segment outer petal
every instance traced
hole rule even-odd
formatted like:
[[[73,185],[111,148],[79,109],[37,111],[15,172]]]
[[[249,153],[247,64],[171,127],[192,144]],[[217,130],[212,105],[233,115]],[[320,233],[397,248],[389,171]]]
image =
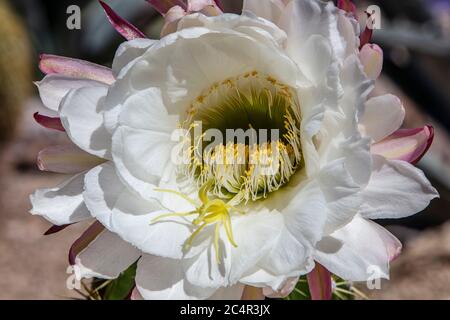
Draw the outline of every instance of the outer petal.
[[[37,162],[38,166],[40,170],[60,173],[73,174],[81,172],[92,168],[104,162],[104,160],[89,154],[75,146],[76,145],[59,145],[46,148],[39,152]]]
[[[107,92],[107,87],[87,87],[71,91],[64,100],[60,108],[60,114],[62,123],[72,141],[82,149],[89,153],[99,157],[109,159],[111,156],[111,134],[109,134],[103,124],[103,106],[104,98]]]
[[[172,139],[172,135],[177,128],[178,116],[169,115],[162,99],[160,89],[148,88],[128,98],[123,105],[122,110],[118,118],[118,127],[113,134],[113,155],[117,171],[119,175],[126,185],[145,198],[152,194],[148,189],[159,185],[165,173],[174,170],[172,154],[177,141]]]
[[[364,70],[367,76],[371,79],[376,80],[381,73],[383,65],[383,51],[378,45],[374,44],[365,44],[362,48],[359,54],[360,59],[363,66],[364,66]]]
[[[144,252],[170,258],[180,259],[183,255],[182,248],[185,241],[191,234],[190,223],[182,219],[167,219],[160,223],[152,223],[153,219],[163,214],[167,214],[168,210],[161,207],[155,200],[147,201],[126,189],[117,176],[112,163],[106,163],[91,170],[86,176],[84,198],[87,206],[92,214],[96,218],[112,232],[116,233],[126,241],[133,244]]]
[[[40,57],[40,61],[39,66],[42,72],[49,74],[59,74],[71,77],[85,79],[89,79],[109,84],[111,84],[116,80],[112,74],[111,69],[95,64],[82,60],[46,54],[42,54]]]
[[[45,128],[57,130],[62,132],[66,132],[63,126],[59,117],[51,117],[42,115],[37,112],[36,111],[33,116],[36,122],[38,123]]]
[[[105,3],[100,0],[99,1],[105,12],[110,22],[119,34],[120,33],[126,40],[132,40],[138,38],[145,38],[146,36],[139,30],[134,26],[127,21],[122,18],[115,12]]]
[[[277,292],[281,292],[283,288],[285,288],[290,281],[289,275],[275,275],[265,270],[258,267],[256,267],[249,272],[240,279],[240,283],[253,287],[264,288],[264,291],[267,293],[266,296],[270,296],[270,292],[275,295]],[[297,278],[296,276],[292,278]]]
[[[78,279],[95,277],[105,279],[112,279],[116,278],[133,263],[138,260],[141,254],[141,252],[123,240],[115,234],[105,230],[98,234],[85,248],[75,255],[75,263],[74,267],[75,273]],[[89,235],[85,233],[82,237],[88,237]]]
[[[299,278],[300,277],[292,277],[287,279],[281,288],[276,291],[269,287],[267,287],[263,289],[263,293],[266,297],[273,298],[284,298],[288,296],[295,288],[298,282]]]
[[[243,11],[249,11],[262,18],[266,19],[275,23],[278,23],[285,5],[282,0],[244,0],[243,7]]]
[[[113,154],[114,162],[118,164],[118,172],[121,178],[125,180],[127,184],[141,194],[145,190],[137,190],[141,187],[134,184],[134,180],[138,179],[141,183],[159,185],[160,180],[164,175],[167,169],[172,163],[172,152],[175,142],[171,141],[171,135],[167,133],[136,129],[128,127],[119,127],[114,134],[113,139]],[[131,180],[128,175],[132,176]]]
[[[163,15],[165,15],[171,8],[175,6],[179,6],[186,10],[187,8],[186,1],[180,0],[147,0],[157,11]]]
[[[40,96],[44,105],[49,109],[57,112],[64,97],[68,94],[70,90],[85,87],[101,87],[106,85],[102,83],[92,80],[75,78],[62,75],[54,74],[46,75],[43,80],[35,83],[38,88]]]
[[[328,270],[318,263],[316,263],[315,268],[307,275],[308,283],[311,295],[312,300],[331,300],[332,296],[332,283],[331,274]]]
[[[375,272],[378,277],[389,279],[389,261],[397,254],[401,247],[400,243],[395,237],[382,227],[357,215],[350,224],[335,232],[329,237],[324,238],[317,246],[315,259],[322,265],[332,273],[346,280],[353,281],[365,281],[373,277]]]
[[[138,262],[136,277],[136,286],[143,298],[147,300],[193,300],[209,298],[217,290],[210,288],[201,288],[193,285],[185,280],[180,261],[172,259],[149,255],[144,255]]]
[[[376,142],[380,141],[400,128],[404,120],[405,114],[405,110],[400,100],[396,96],[389,94],[372,98],[366,102],[366,109],[363,117],[360,123],[362,131]]]
[[[395,160],[387,160],[379,156],[374,156],[374,167],[369,185],[365,189],[362,194],[363,203],[360,213],[364,218],[373,219],[396,218],[401,218],[409,216],[421,211],[427,207],[431,200],[439,196],[437,191],[434,189],[421,170],[406,162]]]
[[[425,126],[424,128],[410,129],[401,129],[385,139],[373,145],[370,151],[374,154],[380,155],[389,160],[402,160],[414,164],[420,161],[422,157],[426,154],[432,143],[434,138],[434,129],[430,126]]]
[[[69,224],[87,219],[91,217],[89,212],[84,204],[82,196],[84,181],[84,173],[76,175],[62,183],[57,187],[45,189],[37,189],[34,194],[29,197],[32,204],[31,214],[42,216],[55,225],[62,225]]]
[[[143,54],[146,50],[157,42],[156,40],[145,39],[140,37],[139,39],[135,39],[130,41],[123,42],[119,47],[116,52],[113,62],[112,70],[113,74],[117,77],[120,73],[123,68],[132,62]]]
[[[338,0],[337,3],[338,8],[339,8],[345,11],[354,15],[356,15],[356,7],[354,3],[350,0]]]

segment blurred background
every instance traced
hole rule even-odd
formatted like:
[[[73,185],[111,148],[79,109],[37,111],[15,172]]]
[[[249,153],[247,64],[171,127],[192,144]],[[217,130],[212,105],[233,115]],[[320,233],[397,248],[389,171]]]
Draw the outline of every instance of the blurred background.
[[[13,0],[0,0],[0,275],[0,299],[65,299],[78,296],[66,288],[67,253],[71,244],[86,226],[82,223],[74,225],[55,235],[42,236],[51,225],[42,219],[28,214],[30,207],[28,196],[36,188],[53,186],[65,178],[61,175],[40,172],[34,162],[38,151],[46,146],[63,143],[67,140],[64,134],[42,128],[33,121],[33,113],[42,109],[34,83],[44,77],[37,68],[39,53],[49,53],[84,59],[110,66],[116,49],[123,39],[112,29],[96,0]],[[404,252],[392,265],[391,281],[382,283],[382,289],[366,292],[373,299],[450,299],[450,55],[450,0],[382,0],[356,1],[361,21],[365,21],[364,9],[376,3],[382,10],[381,30],[376,30],[373,41],[381,46],[385,53],[384,71],[373,94],[378,95],[389,92],[399,96],[408,110],[404,127],[420,127],[431,123],[436,129],[435,140],[430,152],[419,164],[440,192],[441,199],[435,200],[427,210],[411,218],[381,222],[404,243]],[[121,15],[135,24],[151,38],[158,38],[163,20],[144,0],[108,0],[109,4]],[[68,7],[74,3],[81,8],[81,30],[69,30],[66,26]],[[222,0],[228,12],[240,12],[242,0]]]

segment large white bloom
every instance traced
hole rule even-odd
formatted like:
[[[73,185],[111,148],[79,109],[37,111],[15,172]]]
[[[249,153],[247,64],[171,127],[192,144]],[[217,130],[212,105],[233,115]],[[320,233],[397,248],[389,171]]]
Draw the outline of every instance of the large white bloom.
[[[311,271],[316,261],[338,276],[348,280],[360,281],[369,278],[367,268],[375,264],[387,278],[389,261],[401,249],[397,239],[369,219],[406,217],[424,209],[438,194],[420,171],[401,157],[406,153],[395,143],[408,136],[391,137],[403,123],[404,110],[399,100],[391,95],[369,98],[375,77],[359,51],[359,26],[352,17],[332,4],[311,0],[246,0],[243,15],[226,14],[208,17],[202,13],[183,14],[170,25],[174,30],[160,40],[136,39],[121,44],[114,60],[112,72],[72,61],[79,68],[88,68],[81,79],[77,73],[52,72],[38,84],[43,103],[60,117],[63,127],[77,148],[44,151],[39,159],[42,168],[62,172],[79,172],[57,188],[39,190],[31,197],[33,212],[60,226],[94,217],[97,221],[85,235],[91,242],[73,254],[73,260],[80,268],[82,276],[113,278],[137,260],[136,294],[148,299],[240,298],[244,285],[265,288],[272,293],[277,292],[294,279]],[[233,165],[217,168],[203,164],[184,167],[173,162],[172,152],[177,144],[171,134],[179,127],[192,129],[194,120],[200,120],[210,128],[229,129],[274,128],[286,131],[279,144],[286,153],[277,172],[270,176],[259,175],[255,167]],[[416,153],[422,138],[420,129],[414,138],[419,142],[405,147]],[[58,65],[54,57],[43,62]]]

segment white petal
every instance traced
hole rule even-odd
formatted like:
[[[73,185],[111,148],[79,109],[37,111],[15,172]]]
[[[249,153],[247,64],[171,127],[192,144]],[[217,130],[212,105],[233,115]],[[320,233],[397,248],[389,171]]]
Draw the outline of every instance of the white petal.
[[[73,89],[76,89],[84,87],[102,87],[106,84],[92,80],[82,79],[65,76],[63,75],[52,74],[44,77],[43,81],[36,82],[39,92],[41,98],[44,105],[49,109],[54,111],[58,111],[61,103],[66,95]]]
[[[268,287],[264,288],[263,291],[264,296],[271,298],[284,298],[288,296],[295,288],[298,282],[299,278],[300,277],[290,277],[292,278],[288,278],[278,290],[273,290],[272,288]]]
[[[113,138],[113,154],[114,162],[118,164],[118,172],[123,179],[133,188],[135,187],[134,180],[137,179],[146,184],[151,184],[158,185],[168,169],[174,166],[172,159],[172,153],[173,149],[176,144],[172,141],[170,133],[138,129],[123,126],[116,129]],[[142,190],[139,185],[135,192],[140,193]],[[129,174],[133,177],[131,181],[128,178]]]
[[[139,38],[129,41],[123,42],[119,47],[116,52],[114,59],[112,68],[113,74],[117,77],[125,66],[139,57],[150,47],[158,41],[143,38]]]
[[[182,249],[184,243],[191,233],[190,224],[180,218],[166,219],[160,222],[152,223],[153,219],[160,215],[169,213],[168,209],[163,209],[156,200],[148,201],[127,190],[116,175],[113,165],[108,162],[91,170],[86,176],[86,185],[84,195],[85,202],[94,217],[100,221],[107,228],[135,246],[144,252],[170,258],[181,258],[183,254]]]
[[[260,288],[266,287],[270,287],[274,291],[278,291],[283,285],[287,279],[287,275],[275,275],[263,269],[259,268],[255,268],[254,270],[240,279],[240,282],[247,285]]]
[[[121,112],[119,121],[121,125],[128,126],[135,129],[149,130],[154,132],[171,134],[177,127],[178,121],[178,117],[169,115],[162,99],[161,90],[157,88],[151,88],[141,91],[127,99],[124,104],[123,108]]]
[[[129,71],[125,78],[116,80],[115,87],[123,86],[127,88],[131,87],[135,90],[142,90],[149,87],[159,87],[164,83],[163,100],[170,114],[182,114],[201,94],[215,83],[220,83],[227,79],[257,70],[262,74],[270,75],[279,81],[290,86],[295,86],[299,77],[298,67],[278,47],[265,42],[258,41],[244,34],[231,31],[214,31],[203,28],[188,28],[164,37],[157,45],[151,47]],[[125,96],[131,93],[124,90]]]
[[[66,97],[60,108],[60,115],[62,123],[72,141],[82,149],[89,153],[102,158],[110,159],[111,155],[111,136],[106,130],[103,124],[103,101],[107,91],[107,87],[87,87],[71,91]]]
[[[273,23],[263,19],[259,16],[249,12],[245,12],[241,15],[229,14],[224,14],[213,17],[208,17],[202,14],[191,14],[181,19],[178,23],[178,30],[195,27],[207,27],[208,29],[222,31],[225,29],[230,29],[247,35],[259,41],[282,46],[286,38],[285,32],[279,28]]]
[[[308,273],[313,267],[313,262],[311,257],[312,253],[311,248],[306,239],[300,240],[296,240],[302,236],[300,235],[293,236],[285,227],[281,230],[281,234],[277,239],[277,243],[273,247],[271,251],[263,261],[259,262],[259,265],[264,269],[271,273],[279,276],[294,272],[298,275]]]
[[[40,170],[60,173],[73,174],[88,170],[104,162],[104,160],[87,153],[72,144],[67,145],[57,145],[48,147],[40,151],[38,155],[37,164]]]
[[[374,167],[369,185],[365,189],[362,194],[363,200],[363,204],[360,212],[363,217],[371,219],[398,218],[408,217],[421,211],[427,207],[432,199],[439,197],[438,192],[432,186],[423,173],[423,172],[407,162],[398,160],[387,160],[380,156],[374,156]]]
[[[124,241],[114,233],[104,230],[83,250],[75,257],[75,273],[78,279],[95,277],[105,279],[113,279],[118,277],[120,273],[127,269],[132,264],[137,261],[141,254],[140,251]]]
[[[269,254],[265,258],[259,265],[259,266],[275,275],[284,275],[294,272],[301,273],[309,269],[311,248],[321,239],[326,219],[327,207],[324,195],[317,182],[307,182],[296,184],[296,180],[292,180],[289,185],[284,187],[282,192],[275,193],[261,204],[274,212],[279,212],[283,219],[281,230],[278,237],[274,243]],[[275,231],[270,237],[275,237]],[[301,177],[296,178],[301,180]]]
[[[205,299],[211,296],[215,291],[215,289],[209,288],[201,288],[191,285],[184,277],[181,264],[179,260],[165,258],[149,255],[144,255],[138,262],[136,277],[136,286],[143,298],[147,300],[190,300]]]
[[[360,194],[361,187],[356,183],[348,171],[344,159],[340,159],[331,162],[324,168],[320,172],[318,176],[318,181],[324,193],[327,203],[327,220],[324,232],[328,234],[343,226],[352,220],[361,205],[362,200]]]
[[[243,7],[243,11],[249,11],[256,15],[260,17],[276,23],[279,21],[280,17],[285,6],[282,0],[244,0]]]
[[[30,212],[35,215],[40,215],[46,218],[47,220],[56,225],[62,225],[69,224],[87,219],[91,217],[89,212],[84,204],[82,195],[84,183],[84,173],[80,173],[65,181],[58,186],[53,188],[43,189],[36,190],[34,194],[29,197],[32,204],[32,208]]]
[[[237,217],[232,220],[232,228],[237,247],[232,247],[223,229],[221,230],[220,239],[220,264],[217,263],[215,251],[213,245],[213,227],[210,231],[204,228],[202,237],[207,237],[207,247],[202,246],[199,254],[188,260],[183,261],[186,275],[188,281],[202,287],[213,287],[217,288],[236,284],[242,276],[254,267],[269,251],[277,239],[282,226],[282,216],[278,213],[273,213],[266,211],[255,213],[248,213],[242,216]],[[194,247],[196,243],[194,240]]]
[[[327,74],[332,62],[332,49],[328,40],[324,37],[320,35],[313,35],[304,43],[302,45],[301,49],[296,49],[296,61],[303,73],[317,86],[327,80]]]
[[[372,98],[366,102],[366,109],[363,117],[360,123],[363,131],[366,135],[372,138],[376,142],[380,141],[396,131],[403,123],[405,115],[405,110],[400,100],[396,96],[389,94]]]
[[[353,281],[365,281],[373,277],[378,278],[389,278],[389,263],[394,253],[398,251],[401,245],[397,239],[386,230],[375,223],[364,219],[357,215],[349,224],[333,233],[331,237],[325,238],[320,242],[316,248],[316,252],[315,259],[332,273],[346,280]],[[336,243],[341,243],[337,247]]]

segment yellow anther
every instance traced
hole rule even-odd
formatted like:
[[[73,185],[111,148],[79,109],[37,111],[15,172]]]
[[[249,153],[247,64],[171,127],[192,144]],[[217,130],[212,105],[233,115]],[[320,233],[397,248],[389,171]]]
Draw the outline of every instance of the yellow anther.
[[[220,264],[219,244],[220,228],[222,225],[229,241],[234,247],[238,247],[234,239],[231,220],[231,211],[234,211],[240,214],[245,214],[242,210],[236,208],[228,202],[227,203],[220,199],[210,199],[208,196],[208,191],[212,188],[214,184],[213,180],[209,180],[200,187],[198,194],[201,204],[190,198],[186,195],[177,191],[165,189],[155,189],[156,191],[170,193],[179,196],[194,206],[196,209],[192,211],[184,213],[172,213],[160,215],[152,220],[152,224],[165,218],[172,217],[184,217],[198,215],[192,222],[196,229],[186,241],[184,246],[185,250],[189,250],[192,246],[194,240],[200,233],[203,229],[209,225],[215,224],[214,239],[214,245],[217,263]]]

